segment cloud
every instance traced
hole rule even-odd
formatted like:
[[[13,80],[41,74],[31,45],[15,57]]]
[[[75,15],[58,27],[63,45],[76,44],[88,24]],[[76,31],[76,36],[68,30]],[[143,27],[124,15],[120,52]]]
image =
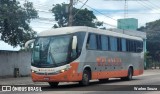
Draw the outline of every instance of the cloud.
[[[138,19],[139,25],[139,27],[145,25],[145,23],[150,22],[155,20],[160,19],[160,10],[156,10],[160,8],[159,7],[160,0],[150,0],[142,1],[134,0],[130,0],[127,2],[128,6],[127,5],[128,13],[128,18],[134,18]],[[54,3],[55,4],[60,4],[64,2],[67,4],[69,3],[69,0],[27,0],[34,3],[33,4],[37,11],[38,9],[39,11],[39,17],[50,19],[48,20],[40,19],[32,20],[30,25],[31,25],[33,29],[39,33],[39,32],[50,29],[54,24],[55,22],[49,21],[55,18],[54,17],[53,14],[48,10],[52,9]],[[109,16],[115,19],[119,19],[124,18],[124,12],[125,4],[124,0],[88,0],[87,5],[97,10],[105,15]],[[109,24],[117,26],[117,22],[116,21],[106,17],[96,12],[94,12],[94,13],[99,21],[102,21]],[[79,2],[75,4],[74,7],[79,8],[80,8],[83,4]],[[0,46],[0,49],[7,48],[4,43],[4,46]],[[104,25],[108,28],[113,28],[112,26],[106,25]],[[86,6],[82,7],[85,8],[87,8],[94,11]],[[19,1],[23,2],[26,0],[20,0]],[[80,1],[84,2],[87,0],[81,0]],[[12,49],[11,47],[10,49]]]
[[[9,50],[16,51],[20,50],[20,47],[19,46],[15,48],[14,48],[6,43],[0,40],[0,45],[1,43],[0,50]]]

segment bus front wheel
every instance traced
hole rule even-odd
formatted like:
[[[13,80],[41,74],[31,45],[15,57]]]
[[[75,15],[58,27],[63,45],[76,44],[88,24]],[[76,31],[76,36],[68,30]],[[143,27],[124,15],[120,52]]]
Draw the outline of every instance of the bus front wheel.
[[[60,82],[48,82],[51,87],[57,87],[59,83]]]
[[[82,80],[78,83],[81,85],[85,86],[89,85],[90,75],[90,74],[88,70],[84,70],[82,77]]]

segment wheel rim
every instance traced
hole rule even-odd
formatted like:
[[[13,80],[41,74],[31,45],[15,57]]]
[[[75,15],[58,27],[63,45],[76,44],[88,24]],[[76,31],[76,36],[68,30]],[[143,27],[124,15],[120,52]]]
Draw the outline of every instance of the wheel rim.
[[[87,74],[84,74],[84,82],[87,82],[88,84],[88,79],[89,79]]]
[[[132,79],[132,71],[130,69],[129,78],[130,79]]]

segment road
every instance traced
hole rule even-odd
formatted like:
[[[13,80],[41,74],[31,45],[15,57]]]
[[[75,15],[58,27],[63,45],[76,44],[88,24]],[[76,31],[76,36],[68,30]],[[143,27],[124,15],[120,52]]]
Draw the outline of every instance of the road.
[[[145,86],[143,87],[148,87],[144,85],[147,85],[157,88],[157,87],[160,88],[160,74],[160,70],[146,70],[143,75],[139,76],[135,76],[132,81],[121,81],[121,80],[117,78],[118,79],[111,79],[107,82],[103,83],[101,83],[97,80],[91,81],[90,85],[85,87],[80,86],[76,83],[60,83],[60,85],[56,88],[52,88],[46,83],[35,83],[31,82],[30,83],[30,78],[26,78],[29,79],[28,81],[26,80],[21,80],[23,81],[27,81],[25,84],[23,84],[23,82],[17,82],[18,83],[25,85],[40,85],[42,88],[42,90],[46,90],[48,91],[36,92],[24,92],[22,93],[25,94],[59,94],[108,94],[106,93],[113,94],[160,94],[160,91],[135,91],[131,90],[131,91],[128,89],[134,89],[134,87],[132,87],[130,88],[131,85],[143,85]],[[2,93],[5,94],[13,94],[11,93],[17,94],[21,94],[22,92],[5,92],[1,91],[0,94]],[[159,86],[155,86],[155,85],[159,85]],[[125,91],[120,91],[123,90]],[[20,79],[22,79],[21,77]]]

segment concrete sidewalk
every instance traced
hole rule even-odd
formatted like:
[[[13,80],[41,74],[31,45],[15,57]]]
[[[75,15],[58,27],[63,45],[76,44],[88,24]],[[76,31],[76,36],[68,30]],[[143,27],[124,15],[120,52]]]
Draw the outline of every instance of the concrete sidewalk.
[[[14,78],[10,78],[4,77],[6,78],[0,78],[0,85],[19,85],[30,84],[34,84],[31,79],[31,77],[22,77]]]

